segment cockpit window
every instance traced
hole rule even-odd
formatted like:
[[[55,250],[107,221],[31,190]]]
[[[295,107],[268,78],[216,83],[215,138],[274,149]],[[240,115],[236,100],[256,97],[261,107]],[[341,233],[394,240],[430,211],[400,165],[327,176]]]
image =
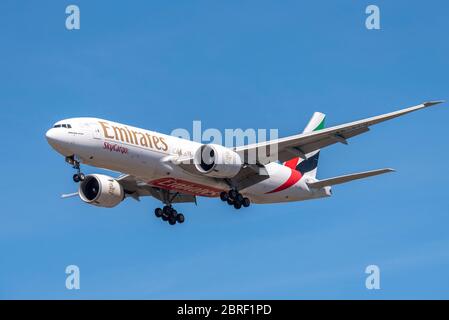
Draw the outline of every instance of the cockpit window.
[[[71,129],[72,128],[70,124],[57,124],[53,126],[55,127],[53,128],[67,128]]]

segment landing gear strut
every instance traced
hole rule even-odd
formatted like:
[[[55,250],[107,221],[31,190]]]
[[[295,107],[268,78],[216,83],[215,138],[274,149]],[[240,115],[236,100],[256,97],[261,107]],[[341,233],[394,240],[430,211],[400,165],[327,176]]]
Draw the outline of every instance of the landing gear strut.
[[[77,170],[77,173],[73,175],[73,181],[76,183],[83,181],[85,179],[85,175],[81,172],[80,166],[80,162],[76,159],[75,160],[75,156],[71,155],[73,156],[66,157],[66,162],[68,162],[73,168]]]
[[[250,203],[250,200],[246,197],[245,197],[236,190],[232,189],[230,191],[226,192],[224,192],[224,191],[220,193],[220,199],[225,202],[226,202],[230,205],[233,205],[235,209],[239,209],[243,206],[244,207],[249,207]]]

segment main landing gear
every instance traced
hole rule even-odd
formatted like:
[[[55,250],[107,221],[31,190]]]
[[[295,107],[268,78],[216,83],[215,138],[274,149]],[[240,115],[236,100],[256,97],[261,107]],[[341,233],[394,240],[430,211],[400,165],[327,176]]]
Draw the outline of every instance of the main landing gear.
[[[224,191],[220,193],[220,199],[225,202],[227,202],[229,205],[233,205],[235,209],[239,209],[243,206],[244,207],[249,207],[250,203],[250,200],[242,195],[237,191],[233,189],[232,189],[228,192],[224,192]]]
[[[171,205],[167,205],[162,208],[156,208],[155,210],[155,214],[157,218],[162,218],[163,221],[168,221],[169,225],[174,225],[177,223],[181,223],[181,224],[185,221],[185,217],[182,213],[178,213]]]
[[[178,213],[172,206],[172,203],[178,195],[178,193],[171,193],[169,190],[159,189],[160,196],[160,200],[165,204],[163,208],[156,208],[154,211],[156,217],[168,222],[170,225],[174,225],[177,223],[181,224],[184,223],[185,219],[184,215],[182,213]]]
[[[80,162],[79,161],[75,159],[75,156],[68,156],[70,157],[66,157],[66,162],[68,162],[73,168],[77,170],[77,173],[73,175],[73,181],[76,183],[78,183],[84,180],[85,179],[85,175],[81,172],[80,166]]]

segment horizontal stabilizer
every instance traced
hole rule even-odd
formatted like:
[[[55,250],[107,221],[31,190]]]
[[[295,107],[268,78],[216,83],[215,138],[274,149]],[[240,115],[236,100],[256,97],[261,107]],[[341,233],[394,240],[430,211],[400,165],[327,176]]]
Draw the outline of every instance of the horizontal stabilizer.
[[[394,169],[387,168],[381,169],[369,171],[358,173],[341,176],[332,178],[326,179],[311,183],[307,183],[310,188],[314,188],[318,189],[326,186],[330,186],[344,183],[359,179],[361,179],[369,177],[386,173],[392,172],[396,171]]]

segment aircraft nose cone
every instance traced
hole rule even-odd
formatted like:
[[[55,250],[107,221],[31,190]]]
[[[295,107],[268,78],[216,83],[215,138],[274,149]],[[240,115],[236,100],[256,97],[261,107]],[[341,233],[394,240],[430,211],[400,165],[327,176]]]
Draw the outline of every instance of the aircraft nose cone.
[[[67,136],[65,132],[58,128],[52,128],[47,131],[45,135],[47,140],[51,147],[61,154],[66,155],[71,154],[70,147],[70,138],[68,137]]]
[[[61,147],[65,145],[66,145],[66,140],[64,137],[63,132],[57,128],[52,128],[48,130],[45,135],[48,142],[51,146],[55,148],[57,147]]]
[[[52,128],[48,130],[45,135],[48,142],[51,144],[55,143],[57,140],[57,135],[54,129],[55,128]]]

